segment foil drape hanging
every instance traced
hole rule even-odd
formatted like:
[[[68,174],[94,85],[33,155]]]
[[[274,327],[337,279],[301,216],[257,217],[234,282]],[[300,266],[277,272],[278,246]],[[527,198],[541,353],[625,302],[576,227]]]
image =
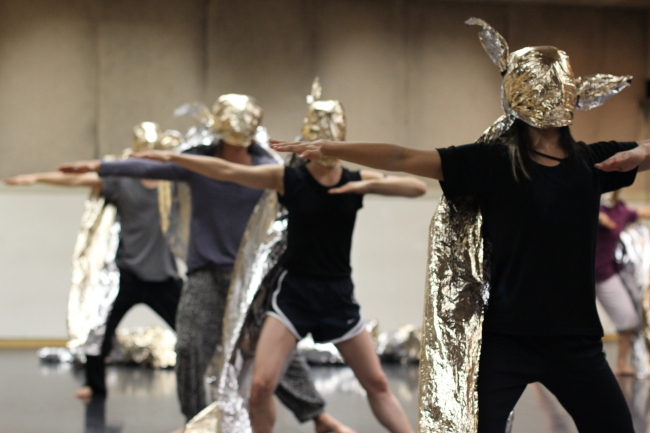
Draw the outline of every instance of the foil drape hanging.
[[[75,246],[72,261],[72,282],[68,304],[67,324],[69,339],[67,346],[77,358],[84,359],[86,355],[99,355],[105,331],[106,322],[119,288],[119,272],[115,262],[115,255],[118,246],[120,226],[116,219],[116,207],[106,203],[104,197],[93,195],[86,200],[80,229]]]
[[[430,226],[429,249],[430,260],[427,272],[427,282],[420,362],[418,433],[470,433],[476,431],[478,423],[478,402],[476,390],[482,331],[483,311],[489,293],[485,268],[484,244],[481,232],[482,220],[477,207],[467,203],[457,207],[443,196]]]
[[[650,342],[650,322],[647,287],[650,282],[650,232],[646,226],[640,223],[635,223],[627,226],[620,234],[620,241],[615,254],[617,262],[621,265],[619,274],[638,312],[640,320],[640,325],[633,341],[631,363],[639,377],[645,377],[648,373],[648,346],[646,342]]]

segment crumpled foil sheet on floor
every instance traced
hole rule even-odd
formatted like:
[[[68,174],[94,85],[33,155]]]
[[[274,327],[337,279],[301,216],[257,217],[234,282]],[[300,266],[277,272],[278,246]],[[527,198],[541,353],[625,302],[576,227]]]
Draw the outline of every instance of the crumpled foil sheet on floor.
[[[170,368],[175,366],[176,360],[175,348],[176,336],[173,331],[156,326],[139,328],[120,328],[116,333],[116,339],[113,350],[107,359],[108,363],[134,363],[144,366],[158,368]],[[85,357],[76,356],[67,348],[45,347],[38,350],[37,355],[41,361],[49,363],[66,363],[76,361],[85,362]]]
[[[407,364],[408,363],[415,363],[419,361],[421,341],[421,329],[413,325],[404,325],[396,331],[388,332],[379,332],[378,322],[374,320],[369,320],[366,325],[366,329],[372,336],[376,346],[376,351],[382,362]],[[310,365],[344,365],[343,359],[333,343],[316,343],[309,336],[300,341],[297,347],[300,354],[304,356]]]

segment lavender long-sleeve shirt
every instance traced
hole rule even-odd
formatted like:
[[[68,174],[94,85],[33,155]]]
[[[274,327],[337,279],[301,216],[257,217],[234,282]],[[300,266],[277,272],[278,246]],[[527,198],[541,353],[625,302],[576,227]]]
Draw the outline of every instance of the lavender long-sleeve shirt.
[[[191,189],[192,211],[190,225],[190,234],[187,258],[188,273],[203,268],[232,268],[235,260],[240,242],[249,218],[263,191],[233,183],[214,180],[184,168],[174,163],[162,163],[154,161],[135,159],[123,160],[125,161],[102,162],[99,172],[99,176],[120,176],[181,181],[187,181]],[[253,160],[253,165],[272,164],[277,162],[259,146],[254,143],[249,149]],[[216,145],[190,149],[187,153],[202,155],[214,155]]]

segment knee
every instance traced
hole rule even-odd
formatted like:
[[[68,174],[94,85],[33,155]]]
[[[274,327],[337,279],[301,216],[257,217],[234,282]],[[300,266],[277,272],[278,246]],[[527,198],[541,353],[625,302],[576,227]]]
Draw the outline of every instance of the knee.
[[[250,398],[250,405],[253,406],[257,405],[271,398],[275,390],[275,385],[274,381],[268,378],[260,377],[254,377],[252,384]]]
[[[364,387],[368,394],[373,395],[379,395],[383,394],[390,393],[390,390],[387,378],[383,372],[372,375],[364,384]]]

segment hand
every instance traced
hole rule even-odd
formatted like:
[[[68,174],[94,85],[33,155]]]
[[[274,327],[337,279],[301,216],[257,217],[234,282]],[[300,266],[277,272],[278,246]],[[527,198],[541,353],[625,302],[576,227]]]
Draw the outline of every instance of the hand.
[[[315,161],[319,160],[324,155],[322,147],[329,143],[325,140],[320,140],[312,142],[285,142],[271,139],[269,141],[273,149],[282,152],[291,152],[297,154],[299,158]]]
[[[594,165],[597,168],[606,172],[611,172],[615,171],[624,172],[629,171],[639,166],[646,158],[646,152],[641,145],[628,151],[619,152],[602,162]]]
[[[98,172],[102,163],[98,160],[93,160],[91,161],[80,161],[69,163],[64,164],[58,167],[58,170],[65,173],[77,173]]]
[[[135,158],[139,158],[152,160],[160,162],[170,162],[175,154],[174,152],[170,151],[154,150],[150,150],[152,151],[147,151],[135,153],[131,154],[130,157]]]
[[[369,180],[353,181],[347,183],[337,188],[333,188],[328,191],[331,194],[343,194],[347,193],[362,194],[366,194],[371,192],[371,185],[375,182],[374,178],[373,180]]]
[[[615,230],[617,228],[617,224],[605,213],[601,212],[599,214],[598,221],[599,219],[599,224],[611,230]]]
[[[4,179],[5,184],[10,185],[31,185],[35,184],[38,180],[36,176],[32,175],[19,175],[14,177]]]

